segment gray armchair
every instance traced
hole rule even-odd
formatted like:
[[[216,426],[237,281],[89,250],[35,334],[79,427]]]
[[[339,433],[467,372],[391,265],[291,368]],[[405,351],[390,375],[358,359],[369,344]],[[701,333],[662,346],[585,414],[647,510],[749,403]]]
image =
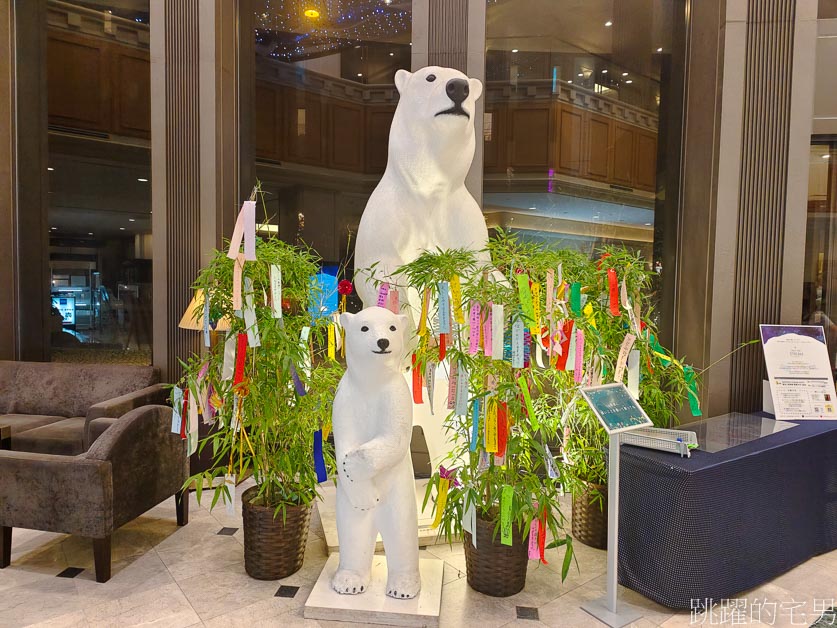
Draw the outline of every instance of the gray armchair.
[[[97,582],[105,582],[110,578],[111,560],[111,535],[117,529],[171,496],[176,495],[177,524],[184,525],[188,522],[188,492],[181,491],[188,474],[188,460],[185,442],[171,432],[171,409],[163,406],[146,406],[131,411],[114,423],[109,423],[87,452],[76,456],[68,456],[10,451],[0,451],[0,556],[0,569],[10,564],[12,529],[18,527],[84,536],[93,539],[94,558]]]

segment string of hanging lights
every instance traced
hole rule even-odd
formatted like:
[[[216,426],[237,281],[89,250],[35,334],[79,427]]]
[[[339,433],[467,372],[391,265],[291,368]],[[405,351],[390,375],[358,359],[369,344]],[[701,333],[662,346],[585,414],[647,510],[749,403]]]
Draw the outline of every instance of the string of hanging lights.
[[[295,61],[328,52],[333,52],[354,46],[364,41],[391,40],[399,35],[410,32],[411,24],[410,3],[399,0],[264,0],[255,16],[255,34],[257,49],[271,57],[285,61]]]

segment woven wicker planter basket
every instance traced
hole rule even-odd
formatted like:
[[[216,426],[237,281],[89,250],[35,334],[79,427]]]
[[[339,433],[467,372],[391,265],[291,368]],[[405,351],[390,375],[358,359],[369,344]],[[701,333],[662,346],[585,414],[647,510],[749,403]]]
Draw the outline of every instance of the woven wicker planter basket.
[[[507,597],[520,592],[525,585],[528,562],[528,544],[524,541],[522,531],[513,525],[512,546],[502,545],[499,532],[494,539],[495,523],[476,517],[477,548],[473,546],[471,533],[464,531],[464,543],[466,562],[467,581],[470,587],[479,592],[496,597]]]
[[[311,513],[311,506],[287,506],[284,522],[281,513],[274,519],[274,509],[251,503],[258,493],[258,487],[251,487],[242,494],[244,541],[245,570],[251,577],[261,580],[277,580],[288,576],[299,570],[303,563]]]
[[[607,485],[588,484],[584,492],[573,496],[572,505],[572,537],[584,544],[599,549],[607,549]],[[592,500],[593,489],[597,489],[602,496],[601,506],[598,499]]]

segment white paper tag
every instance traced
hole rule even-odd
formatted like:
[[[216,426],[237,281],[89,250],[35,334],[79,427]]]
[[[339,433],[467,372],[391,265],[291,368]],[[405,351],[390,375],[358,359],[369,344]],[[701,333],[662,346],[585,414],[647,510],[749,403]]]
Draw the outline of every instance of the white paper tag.
[[[504,305],[493,303],[491,309],[492,353],[492,360],[502,360],[504,352],[504,332],[505,330]]]
[[[271,298],[272,312],[273,318],[282,318],[282,282],[281,267],[278,265],[270,265],[270,278]]]
[[[229,493],[229,497],[225,494],[223,495],[226,506],[226,511],[228,515],[236,515],[235,509],[236,477],[234,474],[226,474],[224,478],[224,485]]]
[[[251,347],[260,347],[260,336],[253,300],[253,291],[252,280],[248,277],[244,278],[245,290],[245,303],[243,311],[243,316],[248,338],[248,345]]]
[[[477,548],[476,529],[476,511],[473,503],[470,503],[463,514],[462,526],[464,531],[468,531],[471,535],[473,547]]]
[[[198,403],[198,396],[190,390],[188,412],[187,435],[187,455],[190,456],[197,451],[198,439],[198,426],[199,422]]]
[[[457,370],[457,376],[455,404],[455,409],[454,413],[461,416],[466,416],[468,412],[469,386],[469,375],[468,370],[464,365],[460,363]]]
[[[632,350],[629,354],[627,362],[628,380],[627,387],[631,395],[637,400],[639,400],[640,366],[640,352],[637,350]]]
[[[524,368],[524,324],[521,318],[516,318],[512,326],[511,351],[511,362],[513,368]]]
[[[175,386],[173,390],[172,421],[171,428],[171,432],[179,435],[181,431],[182,421],[181,412],[183,401],[183,392],[179,387]]]
[[[221,376],[222,380],[228,380],[233,377],[237,344],[237,339],[235,334],[231,331],[227,335],[224,346],[224,355]]]

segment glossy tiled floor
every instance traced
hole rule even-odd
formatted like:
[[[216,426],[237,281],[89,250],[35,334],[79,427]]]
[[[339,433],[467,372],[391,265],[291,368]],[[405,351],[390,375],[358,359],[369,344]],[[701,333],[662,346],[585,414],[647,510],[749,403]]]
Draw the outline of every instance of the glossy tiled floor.
[[[327,557],[319,518],[313,517],[304,566],[297,574],[276,583],[251,580],[244,571],[241,516],[229,517],[222,507],[211,511],[198,505],[193,494],[189,525],[177,529],[172,499],[119,530],[114,537],[113,577],[106,585],[94,582],[91,543],[76,537],[18,529],[14,531],[12,565],[0,572],[0,626],[80,627],[85,626],[159,626],[171,628],[202,625],[225,628],[267,626],[331,626],[337,624],[303,619],[303,605]],[[445,560],[441,624],[443,628],[469,626],[488,628],[513,625],[566,627],[603,626],[578,607],[604,593],[605,553],[577,544],[578,566],[562,584],[557,572],[562,560],[558,549],[548,551],[549,566],[530,564],[525,591],[511,598],[495,599],[474,592],[466,585],[464,552],[460,544],[431,547],[421,553]],[[719,608],[706,615],[694,617],[688,612],[672,612],[627,589],[620,590],[622,598],[645,609],[645,615],[635,626],[743,625],[808,626],[819,617],[821,605],[833,605],[837,594],[837,551],[811,560],[758,589],[743,594],[737,610]],[[82,568],[75,577],[57,577],[65,568]]]

